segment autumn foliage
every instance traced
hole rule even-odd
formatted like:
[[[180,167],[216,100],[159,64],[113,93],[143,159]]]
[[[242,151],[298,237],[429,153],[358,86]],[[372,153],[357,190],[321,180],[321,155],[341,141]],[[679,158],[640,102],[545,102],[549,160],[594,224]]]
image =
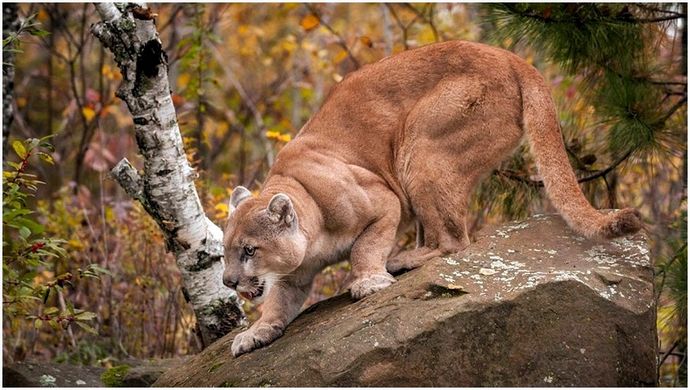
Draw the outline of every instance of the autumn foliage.
[[[329,89],[347,74],[387,56],[437,41],[463,39],[488,43],[514,51],[538,68],[552,87],[569,156],[590,202],[597,208],[635,207],[643,213],[659,275],[659,315],[661,351],[671,351],[662,370],[662,384],[678,384],[686,349],[685,308],[678,304],[688,287],[679,275],[687,269],[686,230],[687,150],[686,9],[677,5],[611,5],[334,4],[154,4],[157,25],[168,59],[172,94],[187,154],[199,174],[196,184],[208,217],[221,226],[228,214],[226,202],[235,185],[258,191],[279,150],[294,137],[327,96]],[[124,156],[141,168],[128,110],[115,95],[121,76],[110,55],[88,31],[97,18],[91,4],[32,4],[18,6],[20,18],[31,20],[36,30],[15,36],[10,47],[3,36],[3,50],[16,50],[13,105],[15,112],[3,164],[3,348],[5,362],[32,358],[109,366],[126,357],[169,357],[199,350],[193,313],[186,303],[175,264],[155,223],[108,176],[108,171]],[[537,183],[539,178],[530,155],[524,146],[483,182],[472,200],[471,232],[488,224],[551,210]],[[315,283],[309,304],[337,293],[349,269],[346,263],[327,268]],[[415,242],[411,231],[400,237],[398,249]],[[245,304],[250,320],[261,309]]]

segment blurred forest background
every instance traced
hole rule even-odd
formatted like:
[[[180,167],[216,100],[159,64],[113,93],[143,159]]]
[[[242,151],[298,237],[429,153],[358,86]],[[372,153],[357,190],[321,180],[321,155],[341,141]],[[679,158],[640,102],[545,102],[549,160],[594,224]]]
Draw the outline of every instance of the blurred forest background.
[[[568,152],[589,200],[597,208],[635,207],[644,215],[657,277],[660,385],[687,384],[687,195],[687,4],[425,4],[151,4],[170,66],[171,88],[188,156],[200,175],[196,183],[208,217],[221,226],[227,215],[226,202],[233,187],[241,184],[257,192],[275,156],[317,109],[329,91],[345,74],[389,55],[434,42],[456,39],[484,42],[514,51],[538,68],[552,87]],[[8,106],[3,106],[3,362],[38,360],[109,366],[124,358],[170,357],[196,352],[200,346],[194,332],[195,319],[182,294],[179,273],[154,221],[108,177],[108,171],[124,156],[139,164],[128,108],[114,95],[121,77],[112,57],[88,29],[98,19],[92,4],[3,4],[3,85]],[[487,225],[552,210],[539,189],[532,157],[524,146],[486,179],[472,201],[472,234]],[[317,280],[310,299],[312,303],[336,293],[348,270],[347,263],[327,268]],[[400,248],[413,241],[412,233],[400,239]],[[245,304],[250,319],[257,309]]]

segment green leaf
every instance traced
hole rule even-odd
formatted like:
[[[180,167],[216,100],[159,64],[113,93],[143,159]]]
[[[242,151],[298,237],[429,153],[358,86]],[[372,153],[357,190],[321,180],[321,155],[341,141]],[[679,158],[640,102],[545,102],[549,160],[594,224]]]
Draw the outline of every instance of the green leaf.
[[[50,35],[51,33],[47,31],[36,28],[34,28],[29,31],[29,32],[31,35],[39,37],[44,37]]]
[[[66,300],[65,299],[65,303],[68,311],[70,315],[75,315],[75,310],[73,305],[70,301]],[[77,317],[78,319],[78,316]]]
[[[21,159],[25,159],[27,155],[27,152],[24,145],[21,141],[17,140],[13,141],[12,146],[15,152]]]
[[[53,315],[58,313],[59,311],[60,310],[56,307],[51,307],[44,310],[44,312],[45,315]]]
[[[40,140],[35,138],[28,138],[25,142],[27,145],[29,150],[33,150],[35,148],[39,145]]]
[[[52,144],[49,143],[48,140],[58,135],[58,133],[54,133],[56,134],[45,135],[47,136],[42,137],[39,139],[40,143],[40,146],[43,147],[52,148]]]
[[[39,329],[43,326],[43,322],[42,320],[37,318],[34,322],[34,327],[35,329]]]
[[[95,335],[99,334],[98,333],[94,328],[87,324],[83,322],[79,321],[75,321],[76,324],[86,331]]]
[[[49,164],[53,165],[54,163],[52,156],[44,152],[39,152],[38,155],[41,160]]]
[[[89,270],[93,271],[98,274],[105,274],[111,276],[112,276],[112,274],[109,270],[99,266],[95,264],[91,264],[86,268]]]
[[[75,314],[75,319],[82,321],[90,321],[96,318],[97,318],[97,314],[92,312],[83,312],[76,315]]]
[[[17,223],[24,226],[29,229],[32,233],[37,234],[43,233],[45,229],[42,225],[30,219],[22,217],[17,217],[16,219]]]
[[[55,330],[58,330],[59,328],[59,326],[56,320],[52,319],[48,321],[49,325]]]
[[[31,234],[31,230],[25,226],[21,226],[19,229],[19,233],[22,238],[27,239]]]

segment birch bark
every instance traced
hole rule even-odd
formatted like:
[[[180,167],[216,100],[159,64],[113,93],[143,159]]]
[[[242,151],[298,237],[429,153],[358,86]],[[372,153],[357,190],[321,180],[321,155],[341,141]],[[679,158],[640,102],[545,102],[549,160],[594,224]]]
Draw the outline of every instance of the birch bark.
[[[182,276],[186,298],[194,309],[204,347],[246,321],[236,293],[222,284],[223,261],[222,232],[204,213],[194,185],[195,171],[190,167],[185,153],[170,93],[167,71],[167,58],[159,39],[150,9],[134,3],[95,3],[102,21],[92,25],[91,31],[113,54],[124,79],[116,95],[125,101],[133,118],[137,144],[144,161],[143,176],[125,158],[111,170],[111,175],[131,197],[139,201],[164,232],[167,248],[174,253]]]

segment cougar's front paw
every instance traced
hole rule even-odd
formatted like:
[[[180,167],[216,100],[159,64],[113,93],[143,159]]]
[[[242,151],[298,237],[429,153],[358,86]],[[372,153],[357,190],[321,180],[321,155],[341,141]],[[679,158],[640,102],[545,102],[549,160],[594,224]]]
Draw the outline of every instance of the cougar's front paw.
[[[380,273],[355,279],[350,286],[351,296],[355,299],[360,299],[372,294],[375,292],[387,287],[396,281],[394,277],[388,273]]]
[[[237,357],[243,354],[262,347],[269,344],[283,334],[283,326],[264,324],[255,324],[247,330],[235,336],[232,344],[231,351],[234,357]]]

